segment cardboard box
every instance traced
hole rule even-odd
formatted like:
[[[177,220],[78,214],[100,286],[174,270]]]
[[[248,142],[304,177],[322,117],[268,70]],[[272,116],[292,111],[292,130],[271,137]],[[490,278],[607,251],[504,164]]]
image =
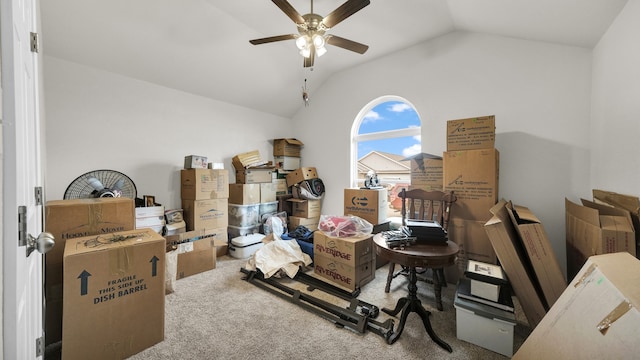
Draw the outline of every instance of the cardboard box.
[[[321,214],[321,200],[307,200],[296,198],[290,198],[286,200],[291,204],[291,210],[290,215],[305,218],[310,218],[319,217]]]
[[[318,178],[318,174],[315,167],[305,167],[294,170],[290,172],[286,175],[286,182],[288,187],[295,185],[305,180],[313,179]]]
[[[240,170],[236,171],[236,183],[246,184],[250,184],[269,183],[273,181],[273,178],[275,167],[266,166],[264,167],[257,167]]]
[[[522,307],[531,328],[535,328],[545,315],[548,308],[545,302],[542,290],[534,275],[529,259],[518,238],[517,233],[506,208],[507,204],[506,200],[501,200],[491,210],[493,217],[483,226],[486,232],[499,261]]]
[[[260,203],[265,203],[270,202],[277,201],[277,194],[278,184],[274,181],[267,183],[260,183]]]
[[[490,208],[498,202],[499,152],[495,149],[485,149],[481,150],[455,151],[444,152],[444,176],[444,188],[455,192],[457,200],[452,206],[451,213],[458,217],[471,220],[486,221],[491,218]]]
[[[288,219],[289,224],[288,227],[289,231],[293,231],[299,226],[304,226],[310,230],[314,231],[318,229],[319,222],[320,220],[320,216],[313,217],[307,218],[296,216],[289,216]]]
[[[304,144],[300,140],[293,138],[282,138],[278,139],[274,139],[273,156],[280,156],[301,157],[301,148]]]
[[[547,304],[550,308],[566,288],[567,284],[562,270],[543,226],[539,219],[526,207],[511,204],[507,204],[507,210],[519,236],[520,241],[525,249],[530,260],[537,279],[542,289]]]
[[[219,228],[228,226],[228,199],[191,200],[182,200],[182,206],[184,215],[184,219],[187,225],[187,231],[190,231],[204,228],[209,229]]]
[[[324,256],[334,261],[346,264],[346,265],[355,266],[370,262],[375,259],[374,254],[372,235],[352,237],[333,237],[319,230],[314,232],[313,236],[314,250],[314,258],[317,256]]]
[[[215,269],[218,250],[217,247],[225,244],[224,248],[226,252],[227,232],[227,228],[219,228],[217,229],[200,229],[166,237],[167,244],[177,245],[178,252],[177,267],[177,279],[181,279],[195,274],[210,270]]]
[[[582,199],[582,205],[576,204],[565,198],[566,223],[567,267],[567,278],[572,279],[590,256],[625,251],[636,257],[635,235],[629,211],[597,203]]]
[[[411,172],[410,176],[411,182],[409,189],[419,188],[429,191],[443,189],[443,157],[425,153],[421,153],[402,160],[410,160],[410,166]]]
[[[134,200],[129,198],[99,198],[95,199],[76,199],[48,201],[45,206],[45,230],[53,235],[55,239],[55,245],[45,256],[45,294],[47,307],[45,325],[47,345],[61,341],[62,337],[63,281],[63,261],[65,242],[71,239],[81,237],[135,229],[135,221]]]
[[[357,216],[367,221],[373,225],[384,223],[387,218],[387,209],[389,208],[387,191],[384,187],[383,189],[344,189],[344,215],[350,215]]]
[[[590,256],[583,266],[554,305],[517,351],[512,359],[636,359],[640,346],[637,340],[638,326],[640,322],[640,293],[637,286],[640,281],[640,261],[627,252]]]
[[[193,155],[188,155],[190,156],[185,156],[184,163],[184,169],[190,169],[197,168],[204,169],[208,168],[208,158],[203,156]]]
[[[360,265],[352,266],[337,261],[333,258],[314,254],[314,273],[320,277],[337,286],[353,291],[360,288],[371,281],[375,278],[375,259],[369,262]]]
[[[497,257],[484,227],[485,222],[481,221],[456,218],[450,218],[448,229],[448,239],[459,246],[459,253],[455,266],[445,268],[445,275],[447,282],[455,284],[467,269],[467,264],[468,260],[474,260],[492,264],[497,263]]]
[[[495,116],[480,117],[452,120],[447,121],[447,151],[483,149],[490,149],[495,147]]]
[[[187,200],[223,199],[229,197],[229,172],[225,169],[189,169],[185,170],[181,170],[181,200]]]
[[[241,204],[245,205],[250,204],[257,204],[261,202],[261,184],[229,184],[229,197],[228,202],[234,204]]]
[[[248,152],[242,153],[237,155],[232,158],[232,164],[236,171],[241,171],[247,168],[265,165],[269,162],[263,160],[258,150],[254,150]]]
[[[289,170],[293,170],[297,169],[301,167],[301,158],[299,157],[287,156],[274,156],[274,160],[275,166],[278,169]]]
[[[148,229],[97,235],[68,240],[65,247],[64,258],[64,281],[62,359],[124,359],[164,340],[165,298],[165,238]]]
[[[636,196],[626,195],[604,190],[592,189],[594,202],[598,202],[629,211],[632,221],[635,233],[636,245],[636,257],[640,256],[640,199]]]

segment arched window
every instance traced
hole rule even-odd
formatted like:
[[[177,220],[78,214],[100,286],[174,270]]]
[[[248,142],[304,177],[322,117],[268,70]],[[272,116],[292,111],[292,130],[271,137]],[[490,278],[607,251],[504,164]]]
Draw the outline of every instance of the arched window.
[[[385,96],[374,100],[365,106],[360,112],[354,122],[351,133],[351,187],[362,187],[366,174],[371,170],[376,173],[381,184],[389,190],[389,201],[393,201],[395,197],[395,190],[410,184],[410,166],[409,161],[402,161],[408,157],[422,152],[421,141],[421,122],[418,114],[413,105],[405,99],[397,96]]]

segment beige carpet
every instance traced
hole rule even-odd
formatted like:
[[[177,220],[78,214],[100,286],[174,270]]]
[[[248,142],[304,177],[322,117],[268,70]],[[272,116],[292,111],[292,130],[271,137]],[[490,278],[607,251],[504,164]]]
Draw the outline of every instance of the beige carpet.
[[[243,275],[240,270],[246,262],[226,256],[218,259],[216,269],[176,281],[175,292],[166,296],[165,340],[131,357],[135,360],[180,359],[362,359],[374,357],[380,359],[503,359],[507,357],[460,340],[456,339],[456,311],[453,305],[455,286],[451,285],[443,289],[444,312],[436,310],[433,300],[432,285],[419,283],[418,295],[426,309],[432,312],[430,319],[436,334],[453,348],[453,353],[449,353],[433,342],[426,332],[418,314],[410,313],[403,332],[396,343],[390,345],[380,336],[368,330],[363,334],[347,328],[339,328],[332,322],[243,280]],[[393,308],[398,298],[405,296],[407,280],[400,276],[392,283],[392,291],[387,295],[383,290],[388,267],[384,266],[376,271],[375,280],[363,287],[359,299],[376,306]],[[514,330],[514,351],[520,346],[530,331],[523,313],[516,301],[516,315],[518,322]],[[340,299],[315,290],[310,295],[324,298],[347,308],[348,304]],[[381,311],[376,320],[382,322],[391,317]],[[282,279],[289,286],[305,289],[294,282]],[[400,322],[396,318],[395,327]]]

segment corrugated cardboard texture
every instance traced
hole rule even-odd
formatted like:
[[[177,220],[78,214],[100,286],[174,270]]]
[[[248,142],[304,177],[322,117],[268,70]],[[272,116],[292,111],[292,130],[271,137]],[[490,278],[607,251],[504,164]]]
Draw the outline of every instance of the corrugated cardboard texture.
[[[343,238],[330,236],[322,231],[316,231],[314,234],[314,256],[323,256],[331,259],[337,262],[343,263],[350,266],[354,266],[363,264],[373,260],[373,245],[372,236],[347,237]]]
[[[350,215],[357,216],[367,221],[373,225],[384,223],[387,217],[388,201],[387,190],[383,188],[384,189],[344,189],[344,215]]]
[[[640,261],[628,253],[622,252],[590,257],[548,313],[528,337],[512,359],[636,359],[640,350],[640,344],[637,337],[640,321],[639,307],[640,303]]]
[[[489,149],[494,147],[495,139],[495,116],[480,117],[452,120],[447,121],[447,151],[483,149]]]
[[[331,283],[338,286],[352,291],[361,287],[375,278],[375,259],[357,266],[350,266],[346,264],[335,261],[335,259],[328,257],[314,254],[314,273],[319,276],[327,280]]]
[[[490,208],[498,202],[499,152],[494,149],[483,150],[449,151],[444,153],[444,176],[443,180],[445,190],[450,190],[455,192],[457,200],[452,206],[451,213],[458,217],[470,220],[488,221],[491,217]]]
[[[70,239],[92,235],[135,229],[135,204],[133,199],[127,198],[100,198],[96,199],[76,199],[48,201],[45,206],[45,231],[50,232],[55,237],[55,246],[45,256],[45,291],[47,306],[45,325],[46,333],[46,345],[59,342],[62,338],[63,260],[65,243]]]
[[[224,198],[229,198],[229,172],[225,169],[189,169],[185,170],[181,170],[181,199],[198,200]]]
[[[304,144],[300,140],[293,138],[284,138],[280,139],[274,139],[274,143],[273,154],[275,156],[284,156],[301,157],[301,148]]]
[[[64,257],[64,291],[62,359],[124,359],[164,340],[165,262],[165,239],[150,229],[143,229],[68,240]]]
[[[525,251],[519,243],[515,227],[511,221],[506,208],[507,202],[502,200],[490,210],[494,215],[484,226],[490,241],[516,295],[523,308],[526,318],[533,329],[542,319],[545,315],[547,309],[542,290],[534,276],[532,268]]]
[[[187,231],[190,231],[205,228],[210,229],[224,227],[228,226],[228,199],[210,199],[208,200],[182,200],[182,206],[184,214],[184,219],[187,225]]]

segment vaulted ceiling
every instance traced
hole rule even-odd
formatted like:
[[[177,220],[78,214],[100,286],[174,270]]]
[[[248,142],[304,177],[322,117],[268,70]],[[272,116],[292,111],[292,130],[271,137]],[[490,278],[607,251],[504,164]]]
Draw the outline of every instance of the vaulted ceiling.
[[[303,59],[298,53],[294,41],[283,41],[255,46],[249,43],[250,39],[287,34],[297,34],[297,27],[271,0],[41,0],[42,46],[45,55],[105,70],[159,85],[289,118],[302,106],[301,90],[306,78],[311,89],[319,87],[327,78],[344,70],[453,31],[469,31],[590,48],[594,47],[628,0],[372,0],[370,4],[334,27],[329,33],[368,45],[368,51],[363,55],[329,45],[327,54],[316,60],[313,68],[303,68]],[[314,12],[324,17],[347,0],[314,0]],[[288,0],[301,15],[310,12],[310,0]]]

